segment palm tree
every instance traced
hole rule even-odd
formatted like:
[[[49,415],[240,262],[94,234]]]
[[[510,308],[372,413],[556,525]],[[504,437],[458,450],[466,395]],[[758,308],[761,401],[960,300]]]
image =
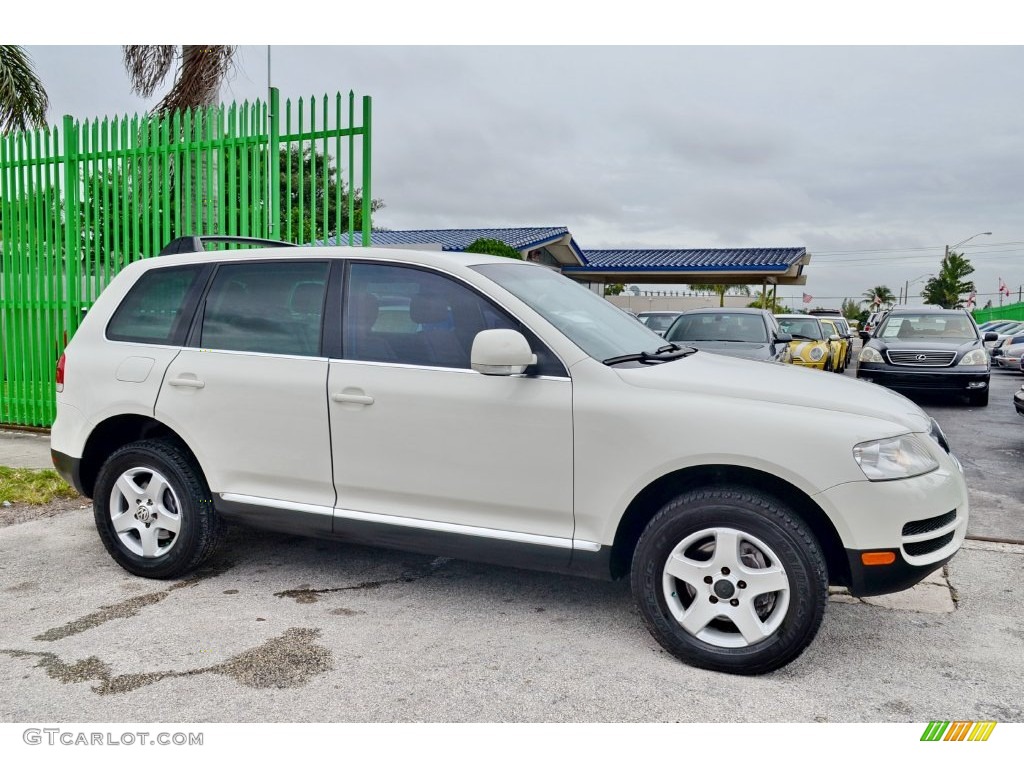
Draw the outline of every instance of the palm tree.
[[[864,298],[860,303],[869,305],[877,303],[890,306],[895,303],[896,298],[891,289],[884,285],[880,285],[866,291],[862,294]]]
[[[0,134],[45,125],[46,115],[49,106],[48,97],[41,81],[35,71],[30,57],[21,46],[11,45],[0,45]]]
[[[123,45],[123,60],[133,91],[148,99],[164,81],[172,68],[176,66],[173,87],[153,109],[154,113],[163,114],[190,108],[213,106],[216,102],[220,88],[231,69],[236,47],[227,45],[184,45],[180,47],[172,45]]]
[[[724,307],[724,296],[729,292],[745,296],[751,296],[749,286],[745,285],[698,284],[691,284],[687,286],[691,291],[708,292],[712,292],[718,294],[720,298],[720,307]]]
[[[173,45],[127,45],[122,47],[124,65],[130,79],[132,90],[145,98],[150,98],[174,67],[174,82],[170,90],[152,110],[154,115],[170,115],[177,111],[213,108],[217,103],[220,88],[231,69],[236,46],[222,45],[184,45],[180,47]],[[215,231],[215,223],[207,220],[207,208],[201,204],[203,195],[216,196],[216,189],[204,189],[202,180],[207,176],[206,159],[201,156],[192,159],[196,166],[193,175],[193,188],[184,192],[179,198],[181,206],[194,206],[191,217],[203,232]]]

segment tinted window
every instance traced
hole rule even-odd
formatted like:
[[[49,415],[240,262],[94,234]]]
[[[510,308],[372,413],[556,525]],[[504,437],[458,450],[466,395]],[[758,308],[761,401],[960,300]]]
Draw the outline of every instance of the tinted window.
[[[352,265],[346,284],[343,315],[343,356],[348,359],[451,368],[469,368],[473,340],[479,331],[499,328],[517,330],[525,334],[539,360],[534,373],[565,375],[564,368],[534,335],[503,311],[463,284],[434,272],[397,265],[356,263]]]
[[[113,340],[163,344],[182,344],[192,312],[186,318],[183,311],[189,291],[193,288],[202,269],[199,264],[194,266],[153,269],[145,273],[130,290],[114,314],[107,328],[107,337]]]
[[[199,345],[203,348],[279,354],[315,356],[319,354],[322,316],[328,269],[328,262],[296,262],[287,261],[220,265],[206,300]]]

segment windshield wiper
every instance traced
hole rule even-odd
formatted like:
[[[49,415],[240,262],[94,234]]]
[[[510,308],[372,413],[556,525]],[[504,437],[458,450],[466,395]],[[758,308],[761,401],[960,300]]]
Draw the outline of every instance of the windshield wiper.
[[[673,343],[669,343],[652,352],[644,351],[607,358],[601,362],[606,365],[614,365],[625,362],[659,363],[682,358],[693,354],[698,351],[691,347],[686,347]]]
[[[795,339],[801,339],[811,341],[820,341],[823,339],[816,339],[812,337],[799,334],[793,334],[789,334]]]

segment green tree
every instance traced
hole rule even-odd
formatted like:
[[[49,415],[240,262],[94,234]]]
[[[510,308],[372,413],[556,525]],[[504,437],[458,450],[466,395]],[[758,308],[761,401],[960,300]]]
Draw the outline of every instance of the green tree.
[[[605,284],[604,289],[604,295],[608,296],[611,295],[611,296],[620,295],[625,289],[624,284],[613,283],[611,284]]]
[[[338,178],[337,169],[330,154],[323,154],[311,146],[302,150],[294,145],[281,150],[280,165],[279,203],[280,217],[278,237],[287,238],[290,224],[291,239],[297,242],[310,242],[343,235],[349,230],[349,190]],[[358,187],[355,191],[355,216],[353,228],[358,233],[362,228],[362,192]],[[371,215],[385,206],[381,199],[373,199],[370,204]],[[325,200],[327,211],[326,220],[323,212]],[[337,208],[340,196],[341,210]],[[324,186],[325,167],[327,182]],[[302,205],[300,210],[300,189]]]
[[[759,291],[753,295],[755,299],[746,306],[752,308],[763,308],[767,309],[774,314],[788,314],[792,312],[791,308],[783,304],[779,301],[777,296],[773,299],[771,291],[769,291],[766,298],[761,291]]]
[[[487,238],[478,238],[465,249],[466,252],[499,256],[516,259],[522,259],[521,254],[513,248],[500,240]]]
[[[962,254],[951,251],[944,256],[938,274],[927,281],[922,292],[922,296],[926,304],[938,305],[946,309],[959,308],[964,304],[961,295],[970,293],[976,289],[973,281],[964,279],[974,272],[973,266]]]
[[[6,133],[45,125],[49,103],[47,94],[29,56],[23,47],[14,45],[0,45],[0,133]]]
[[[842,303],[841,308],[842,315],[849,320],[852,319],[859,319],[862,311],[860,306],[861,302],[846,298]]]
[[[876,303],[877,297],[879,307],[890,307],[896,302],[896,296],[886,285],[880,285],[867,290],[863,294],[862,304],[868,304],[870,306]]]
[[[724,307],[724,298],[727,293],[731,293],[735,295],[750,296],[751,292],[749,286],[745,285],[698,284],[691,284],[687,286],[692,291],[716,293],[720,299],[720,307]]]

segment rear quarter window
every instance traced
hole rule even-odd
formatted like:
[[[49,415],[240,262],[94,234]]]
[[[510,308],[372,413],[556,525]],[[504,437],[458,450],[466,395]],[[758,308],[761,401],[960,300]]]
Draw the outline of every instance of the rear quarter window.
[[[178,345],[183,343],[198,297],[200,283],[199,279],[205,268],[201,265],[152,269],[143,274],[122,300],[107,326],[107,336],[110,340],[144,343]]]

